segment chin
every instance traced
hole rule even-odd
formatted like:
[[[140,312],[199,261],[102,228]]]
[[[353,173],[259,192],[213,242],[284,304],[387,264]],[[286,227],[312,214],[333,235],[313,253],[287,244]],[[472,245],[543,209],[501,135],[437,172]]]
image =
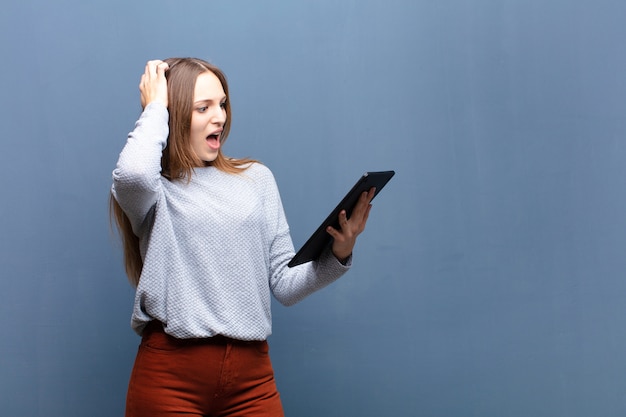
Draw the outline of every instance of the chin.
[[[213,162],[217,159],[217,155],[212,155],[214,156],[206,156],[203,158],[202,159],[205,164],[209,164]]]

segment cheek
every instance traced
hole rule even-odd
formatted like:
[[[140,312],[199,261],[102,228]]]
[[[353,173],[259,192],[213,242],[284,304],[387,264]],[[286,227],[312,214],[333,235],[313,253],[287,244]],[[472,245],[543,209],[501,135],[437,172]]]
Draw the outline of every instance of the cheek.
[[[202,130],[204,125],[201,118],[194,115],[191,120],[190,126],[190,130],[193,135],[194,133]]]
[[[200,123],[197,118],[192,120],[190,126],[190,140],[191,144],[196,144],[200,142],[204,142],[205,137],[204,136],[204,124]]]

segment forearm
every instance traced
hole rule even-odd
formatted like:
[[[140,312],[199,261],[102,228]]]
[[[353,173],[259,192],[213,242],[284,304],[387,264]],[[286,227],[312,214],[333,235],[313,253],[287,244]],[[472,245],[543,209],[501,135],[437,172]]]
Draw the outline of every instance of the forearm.
[[[348,257],[345,264],[341,263],[333,254],[330,248],[326,248],[323,252],[318,260],[310,262],[290,268],[285,265],[280,278],[273,283],[272,290],[275,298],[282,304],[288,306],[293,305],[307,297],[313,293],[329,285],[337,280],[348,271],[351,266],[352,256]]]

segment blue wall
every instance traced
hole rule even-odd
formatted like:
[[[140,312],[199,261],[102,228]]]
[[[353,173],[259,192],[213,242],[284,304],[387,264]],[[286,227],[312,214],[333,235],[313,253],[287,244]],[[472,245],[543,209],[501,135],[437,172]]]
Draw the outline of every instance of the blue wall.
[[[615,0],[569,0],[201,1],[132,1],[22,0],[3,5],[0,14],[0,108],[3,190],[0,208],[0,414],[8,416],[122,416],[127,381],[139,340],[129,328],[132,293],[121,268],[121,250],[108,226],[107,201],[111,170],[140,110],[137,85],[146,59],[198,55],[224,68],[232,85],[234,127],[226,149],[232,156],[253,156],[268,164],[278,179],[296,247],[300,245],[357,177],[366,170],[396,169],[396,177],[376,200],[367,231],[358,242],[353,270],[331,287],[288,309],[276,304],[272,350],[277,378],[288,416],[384,416],[577,417],[626,415],[626,57],[626,2]]]

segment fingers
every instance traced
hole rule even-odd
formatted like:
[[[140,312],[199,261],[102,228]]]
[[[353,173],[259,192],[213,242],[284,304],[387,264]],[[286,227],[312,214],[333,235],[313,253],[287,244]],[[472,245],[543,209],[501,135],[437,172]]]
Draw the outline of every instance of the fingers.
[[[331,226],[330,226],[326,228],[328,234],[336,240],[340,238],[342,236],[340,232],[336,229]]]
[[[141,94],[141,103],[144,108],[152,102],[159,101],[167,106],[167,81],[165,75],[165,71],[170,68],[166,62],[159,60],[152,60],[147,62],[139,86]]]
[[[356,242],[357,237],[364,231],[372,207],[371,202],[375,194],[375,189],[371,188],[368,192],[363,192],[358,201],[349,219],[345,210],[341,211],[338,216],[339,230],[328,226],[327,231],[333,239],[332,250],[336,258],[340,260],[345,260],[351,254]]]
[[[372,206],[373,205],[369,204],[368,205],[364,214],[362,217],[361,222],[360,231],[362,232],[365,228]]]
[[[373,187],[367,192],[363,192],[360,197],[351,215],[350,219],[358,229],[358,233],[362,232],[364,228],[368,218],[371,207],[371,202],[375,194],[375,188]],[[341,225],[341,218],[340,223]],[[345,217],[345,211],[344,214]]]
[[[346,211],[344,210],[340,212],[339,217],[339,224],[341,228],[341,230],[347,230],[349,225]]]
[[[342,262],[350,256],[355,245],[357,236],[364,230],[364,223],[357,220],[355,216],[351,216],[348,220],[345,210],[342,210],[339,215],[339,230],[332,227],[328,227],[327,231],[333,239],[332,247],[332,251],[336,258]],[[364,212],[367,213],[369,209]]]
[[[166,62],[159,60],[152,60],[147,62],[145,70],[145,74],[149,74],[150,76],[155,77],[161,75],[163,75],[165,71],[170,67]]]
[[[338,221],[342,233],[346,233],[349,235],[356,234],[360,234],[364,229],[372,206],[371,202],[375,194],[375,188],[373,187],[367,192],[363,192],[353,210],[349,219],[345,210],[342,210],[339,214]]]

